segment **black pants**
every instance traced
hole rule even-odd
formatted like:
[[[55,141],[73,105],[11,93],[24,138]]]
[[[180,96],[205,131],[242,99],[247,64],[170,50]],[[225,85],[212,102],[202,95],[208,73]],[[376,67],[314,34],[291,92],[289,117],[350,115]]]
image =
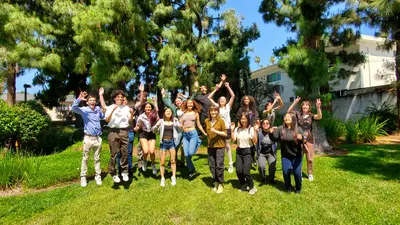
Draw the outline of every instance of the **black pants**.
[[[254,182],[252,177],[250,174],[250,170],[252,166],[252,162],[253,160],[251,150],[251,148],[237,148],[236,155],[236,171],[239,181],[241,185],[245,185],[247,182],[247,185],[251,190],[254,186]]]
[[[211,173],[214,181],[220,183],[224,183],[224,160],[225,148],[208,148],[208,160],[210,168]]]
[[[128,141],[129,143],[128,135],[128,131],[124,130],[118,130],[112,129],[108,136],[108,140],[110,148],[110,161],[108,169],[110,174],[113,176],[116,175],[116,169],[115,169],[117,154],[120,153],[120,161],[122,173],[128,173]]]

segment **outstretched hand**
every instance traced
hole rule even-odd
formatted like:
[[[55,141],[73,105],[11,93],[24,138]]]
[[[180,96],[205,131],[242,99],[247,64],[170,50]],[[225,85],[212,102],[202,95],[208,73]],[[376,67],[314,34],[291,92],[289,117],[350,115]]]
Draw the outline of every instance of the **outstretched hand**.
[[[319,98],[317,99],[316,100],[316,105],[318,109],[320,109],[322,104],[321,100]]]
[[[99,89],[99,94],[100,96],[104,95],[104,89],[105,88],[101,87]]]
[[[228,77],[224,74],[223,73],[220,77],[222,82],[223,80],[223,83],[226,79]]]
[[[297,104],[301,99],[302,98],[298,96],[294,101],[294,103],[296,103]]]
[[[88,93],[85,91],[82,92],[81,90],[79,97],[80,100],[83,101],[87,101],[86,97],[88,96]]]
[[[140,84],[139,87],[139,91],[143,92],[144,90],[144,84]]]

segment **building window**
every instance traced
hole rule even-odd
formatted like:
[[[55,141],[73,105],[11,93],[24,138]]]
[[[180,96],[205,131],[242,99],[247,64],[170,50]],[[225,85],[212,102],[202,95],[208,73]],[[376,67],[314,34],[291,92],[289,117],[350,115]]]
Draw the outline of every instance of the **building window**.
[[[294,102],[294,97],[290,97],[290,102]]]
[[[278,72],[267,75],[267,80],[268,82],[272,82],[281,80],[281,73],[279,70]]]

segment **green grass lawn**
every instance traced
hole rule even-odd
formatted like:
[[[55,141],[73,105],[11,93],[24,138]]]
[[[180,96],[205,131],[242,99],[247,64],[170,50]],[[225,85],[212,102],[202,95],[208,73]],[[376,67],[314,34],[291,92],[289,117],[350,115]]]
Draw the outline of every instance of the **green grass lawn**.
[[[145,174],[134,173],[134,178],[129,182],[114,186],[110,175],[104,178],[102,186],[97,186],[92,179],[86,188],[81,188],[78,182],[53,190],[0,199],[0,224],[160,224],[182,223],[187,224],[397,224],[400,220],[400,145],[358,145],[356,146],[342,146],[350,152],[346,155],[317,157],[315,168],[315,182],[303,181],[303,189],[300,195],[286,193],[282,191],[283,185],[280,157],[278,158],[277,185],[260,185],[260,181],[256,181],[257,192],[254,196],[237,191],[238,182],[235,173],[225,173],[225,191],[218,196],[211,189],[211,181],[206,154],[198,154],[194,159],[195,165],[200,175],[190,182],[185,178],[187,174],[185,170],[178,171],[177,187],[170,187],[170,179],[167,179],[167,186],[163,188],[159,185],[159,178],[152,177],[150,167]],[[49,156],[39,157],[41,162],[40,171],[29,183],[28,187],[43,187],[79,177],[81,152],[77,151],[80,142],[61,153]],[[109,156],[108,147],[104,146],[102,154],[102,169],[106,170]],[[254,179],[259,180],[258,172],[253,169]],[[90,171],[93,175],[93,161],[89,161]]]

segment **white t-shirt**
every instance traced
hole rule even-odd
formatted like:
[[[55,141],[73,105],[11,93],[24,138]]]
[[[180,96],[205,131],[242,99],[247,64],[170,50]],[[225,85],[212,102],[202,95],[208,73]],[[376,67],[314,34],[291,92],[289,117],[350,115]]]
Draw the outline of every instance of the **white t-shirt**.
[[[229,104],[225,104],[227,105],[223,108],[219,108],[219,113],[221,117],[224,121],[225,123],[225,127],[226,125],[227,129],[230,129],[231,122],[230,113],[230,109],[231,111]]]
[[[252,139],[253,139],[255,134],[254,132],[254,128],[252,127],[248,128],[236,128],[234,132],[237,140],[238,147],[241,148],[249,148],[253,146],[254,145]]]
[[[130,115],[130,110],[128,106],[124,106],[120,105],[113,113],[108,124],[109,127],[112,128],[125,128],[129,127],[129,121],[131,114]],[[111,104],[113,105],[108,106],[105,114],[105,118],[106,118],[110,115],[113,110],[115,106],[115,104]]]

